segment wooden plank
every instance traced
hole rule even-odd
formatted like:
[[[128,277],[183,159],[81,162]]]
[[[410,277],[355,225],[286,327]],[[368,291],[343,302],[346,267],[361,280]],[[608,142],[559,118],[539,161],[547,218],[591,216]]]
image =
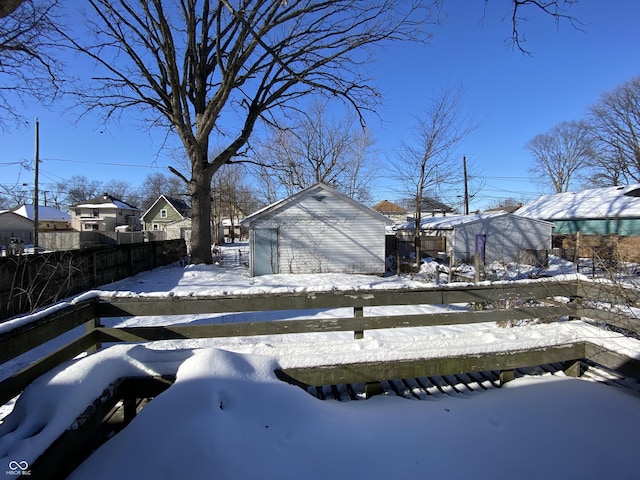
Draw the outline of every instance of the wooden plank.
[[[608,324],[640,334],[640,319],[625,314],[620,312],[613,312],[602,309],[588,308],[583,308],[581,307],[576,310],[575,316],[588,318],[604,322]]]
[[[175,297],[167,298],[139,297],[101,297],[97,307],[97,316],[102,317],[117,317],[153,315],[178,315],[258,311],[289,310],[352,307],[434,304],[466,303],[473,302],[479,303],[518,298],[524,299],[541,298],[552,296],[575,296],[577,289],[576,284],[568,282],[539,282],[541,283],[503,284],[497,285],[452,287],[410,290],[384,290],[350,291],[256,295],[231,295],[216,297]]]
[[[579,285],[577,295],[583,298],[592,299],[598,299],[599,301],[625,305],[630,304],[636,306],[640,306],[640,292],[637,288],[627,287],[620,284],[611,284],[588,282],[582,281]]]
[[[428,314],[385,316],[351,317],[341,318],[290,320],[259,322],[226,323],[224,324],[110,328],[98,327],[103,342],[134,342],[176,339],[274,335],[297,333],[312,333],[346,331],[360,331],[380,329],[448,325],[552,317],[573,314],[574,310],[565,306],[548,306],[544,307],[527,307],[503,310],[463,311]]]
[[[0,335],[0,363],[3,363],[62,334],[95,318],[95,303],[92,299],[61,309],[1,334]]]
[[[74,357],[90,348],[99,341],[98,333],[94,331],[85,334],[21,370],[15,374],[0,382],[0,404],[3,404],[17,395],[33,381],[41,375],[56,367],[65,361],[73,359]]]
[[[615,371],[627,377],[640,381],[640,360],[626,356],[590,342],[585,342],[585,358],[593,362]]]
[[[391,362],[369,362],[339,365],[327,365],[305,368],[294,368],[284,369],[282,373],[286,376],[290,377],[300,384],[313,386],[330,384],[364,382],[373,382],[403,378],[415,378],[493,370],[505,370],[548,363],[561,362],[580,359],[584,357],[584,344],[580,342],[574,344],[540,349],[461,356],[417,359]]]

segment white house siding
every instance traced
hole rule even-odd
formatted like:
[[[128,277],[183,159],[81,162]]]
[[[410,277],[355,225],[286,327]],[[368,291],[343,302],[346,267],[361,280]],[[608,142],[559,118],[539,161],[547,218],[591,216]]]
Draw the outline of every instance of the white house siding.
[[[448,244],[453,248],[456,261],[467,261],[474,257],[476,249],[476,235],[486,235],[485,244],[485,262],[501,261],[508,262],[521,260],[526,250],[547,250],[551,248],[551,233],[552,223],[535,221],[511,215],[505,215],[500,217],[481,220],[458,226],[454,232],[453,244]]]
[[[313,191],[300,197],[285,208],[268,213],[253,221],[250,228],[253,232],[252,239],[256,238],[255,231],[261,229],[277,229],[277,259],[273,259],[272,265],[277,265],[277,273],[325,273],[329,272],[383,274],[385,266],[384,262],[385,248],[385,225],[384,221],[364,212],[362,208],[324,190]],[[252,263],[252,273],[257,274],[262,273],[262,267],[256,267],[254,257]],[[261,238],[275,238],[272,234]]]

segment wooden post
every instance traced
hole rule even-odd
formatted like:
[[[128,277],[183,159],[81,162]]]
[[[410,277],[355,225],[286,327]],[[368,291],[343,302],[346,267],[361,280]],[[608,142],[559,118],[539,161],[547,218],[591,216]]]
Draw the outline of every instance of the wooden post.
[[[474,283],[479,283],[481,277],[480,276],[480,270],[481,266],[480,255],[477,251],[474,258],[475,262],[475,264]]]
[[[96,306],[96,302],[94,299],[93,304],[93,318],[84,323],[85,333],[89,333],[97,328],[103,326],[100,322],[100,317],[95,313],[97,309]],[[92,353],[102,348],[102,344],[98,342],[91,347],[86,350],[87,353]]]
[[[125,425],[129,424],[137,414],[137,398],[124,398],[123,401],[123,417]]]
[[[357,318],[363,318],[363,307],[361,306],[357,306],[355,307],[354,308],[354,317]],[[354,333],[354,339],[362,339],[364,336],[364,331],[362,330],[356,330]]]
[[[508,370],[504,370],[500,371],[499,379],[500,381],[501,386],[502,385],[506,383],[515,379],[515,371],[514,369],[510,369]]]
[[[365,385],[365,398],[368,399],[376,395],[381,395],[383,392],[380,382],[367,382]]]
[[[564,372],[567,376],[574,377],[578,378],[578,377],[582,376],[583,370],[582,364],[581,360],[577,360],[573,361],[567,362],[565,364]]]

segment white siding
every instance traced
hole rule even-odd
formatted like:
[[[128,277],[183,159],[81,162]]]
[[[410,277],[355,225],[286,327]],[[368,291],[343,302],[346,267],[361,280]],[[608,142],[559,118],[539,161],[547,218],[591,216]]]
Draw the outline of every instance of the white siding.
[[[453,245],[456,262],[471,260],[475,253],[475,239],[477,234],[486,234],[485,251],[485,262],[501,261],[508,262],[518,261],[522,258],[524,251],[529,249],[538,250],[551,249],[551,224],[532,220],[511,215],[505,215],[459,226],[455,228],[455,236]]]
[[[284,208],[255,220],[251,226],[252,229],[269,228],[278,228],[278,273],[325,273],[330,272],[383,274],[385,266],[384,262],[385,248],[385,225],[383,221],[365,213],[362,209],[324,190],[310,192]]]

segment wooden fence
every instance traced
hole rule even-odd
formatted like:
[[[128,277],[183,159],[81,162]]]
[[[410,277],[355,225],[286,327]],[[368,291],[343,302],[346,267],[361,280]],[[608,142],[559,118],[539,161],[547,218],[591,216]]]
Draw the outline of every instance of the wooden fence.
[[[0,321],[15,315],[32,311],[40,307],[54,303],[62,298],[134,275],[138,273],[175,262],[186,255],[186,247],[183,240],[150,242],[77,250],[63,251],[33,255],[0,257]]]
[[[97,297],[66,307],[0,334],[0,363],[6,362],[65,333],[82,326],[75,339],[0,382],[0,403],[7,403],[39,376],[81,353],[94,351],[106,343],[180,339],[346,331],[354,331],[354,341],[364,336],[367,330],[443,325],[542,318],[552,321],[560,317],[587,317],[639,335],[640,320],[600,308],[588,308],[591,299],[614,304],[637,304],[640,299],[637,291],[588,283],[550,281],[537,283],[513,283],[497,285],[453,287],[413,290],[383,290],[253,295],[236,295],[221,297],[121,298]],[[450,357],[416,358],[411,360],[340,365],[330,364],[309,368],[292,368],[275,372],[281,379],[303,387],[361,382],[373,385],[383,380],[457,374],[491,370],[501,372],[501,382],[513,378],[514,369],[550,363],[564,362],[568,374],[579,376],[585,359],[632,378],[640,379],[640,362],[591,343],[588,339],[578,339],[568,344],[526,350]],[[51,472],[57,478],[64,478],[99,444],[104,417],[122,400],[124,405],[122,428],[136,413],[139,400],[155,396],[168,387],[174,378],[122,378],[108,388],[85,412],[32,466],[34,470]],[[215,324],[108,328],[101,325],[101,318],[153,315],[179,315],[213,313],[334,308],[352,307],[353,316],[338,318]],[[364,307],[460,303],[472,305],[471,309],[437,313],[387,316],[364,316]]]

